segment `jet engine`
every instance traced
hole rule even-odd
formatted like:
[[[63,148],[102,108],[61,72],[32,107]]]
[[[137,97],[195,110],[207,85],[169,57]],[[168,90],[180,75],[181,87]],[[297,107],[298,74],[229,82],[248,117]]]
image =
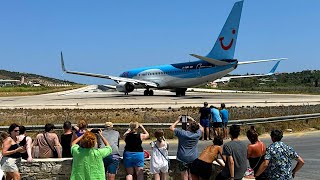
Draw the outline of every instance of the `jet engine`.
[[[128,82],[120,82],[120,83],[116,85],[116,90],[119,92],[129,93],[133,91],[134,89],[134,85],[132,83]]]

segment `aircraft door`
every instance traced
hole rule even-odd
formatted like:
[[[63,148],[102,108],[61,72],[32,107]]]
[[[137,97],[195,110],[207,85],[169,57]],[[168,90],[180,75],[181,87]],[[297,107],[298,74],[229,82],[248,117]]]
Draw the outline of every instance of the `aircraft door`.
[[[200,64],[197,64],[196,69],[196,75],[197,77],[201,77],[201,71],[202,63],[198,63]]]

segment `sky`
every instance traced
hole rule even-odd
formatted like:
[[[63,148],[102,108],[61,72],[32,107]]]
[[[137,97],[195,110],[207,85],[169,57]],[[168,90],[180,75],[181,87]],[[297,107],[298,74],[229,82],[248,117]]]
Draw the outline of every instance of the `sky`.
[[[211,49],[233,5],[236,0],[174,0],[151,1],[147,0],[128,1],[122,0],[113,1],[101,0],[92,1],[78,0],[56,0],[8,1],[1,0],[0,5],[0,69],[12,71],[31,73],[88,84],[107,84],[111,82],[104,79],[67,74],[63,74],[60,63],[60,52],[63,51],[66,68],[71,70],[112,75],[117,76],[127,70],[147,66],[193,61],[198,60],[188,54],[206,55]],[[245,0],[243,8],[235,54],[235,58],[241,61],[286,57],[290,59],[280,63],[277,72],[296,72],[309,69],[314,70],[320,70],[318,59],[320,35],[320,25],[319,0],[310,0],[306,1],[298,0]],[[272,68],[274,62],[240,66],[230,74],[265,73]]]

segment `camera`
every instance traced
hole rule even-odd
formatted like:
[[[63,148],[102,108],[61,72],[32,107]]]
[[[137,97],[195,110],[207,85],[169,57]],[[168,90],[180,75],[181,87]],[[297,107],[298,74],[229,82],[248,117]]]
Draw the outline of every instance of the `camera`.
[[[100,129],[92,129],[91,132],[94,133],[99,133]]]
[[[185,130],[187,129],[187,119],[188,121],[187,115],[181,115],[180,122],[181,120],[182,125],[182,129]]]
[[[180,121],[183,123],[187,123],[187,115],[181,115]]]

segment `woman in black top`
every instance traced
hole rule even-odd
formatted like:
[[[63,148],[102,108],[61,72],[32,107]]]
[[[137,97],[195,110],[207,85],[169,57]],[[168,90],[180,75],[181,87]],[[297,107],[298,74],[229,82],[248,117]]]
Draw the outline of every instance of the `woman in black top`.
[[[20,179],[20,175],[19,170],[18,168],[20,164],[21,158],[20,152],[26,151],[24,150],[26,149],[20,146],[19,146],[18,142],[17,137],[19,134],[19,127],[16,123],[12,123],[14,124],[11,124],[8,131],[10,136],[8,137],[4,140],[3,145],[2,154],[3,156],[1,160],[1,166],[2,170],[6,173],[6,179]]]
[[[19,136],[17,137],[19,141],[19,145],[25,148],[27,150],[21,153],[21,158],[25,160],[27,160],[27,162],[32,162],[33,160],[31,153],[32,143],[32,138],[26,135],[26,128],[24,126],[20,126]]]
[[[127,180],[132,180],[133,178],[134,171],[135,171],[137,176],[136,180],[142,180],[143,178],[144,157],[144,154],[143,149],[141,145],[143,140],[147,139],[149,138],[149,134],[145,129],[142,124],[140,124],[137,122],[131,122],[129,126],[131,127],[125,132],[124,137],[126,143],[123,156],[124,160],[124,164],[128,175],[126,177]],[[138,133],[137,131],[140,126],[143,131],[143,133]]]
[[[62,148],[62,157],[64,158],[68,157],[72,157],[71,152],[71,143],[73,139],[72,140],[73,135],[71,122],[69,121],[65,121],[63,125],[64,132],[65,133],[61,134],[60,140]]]

